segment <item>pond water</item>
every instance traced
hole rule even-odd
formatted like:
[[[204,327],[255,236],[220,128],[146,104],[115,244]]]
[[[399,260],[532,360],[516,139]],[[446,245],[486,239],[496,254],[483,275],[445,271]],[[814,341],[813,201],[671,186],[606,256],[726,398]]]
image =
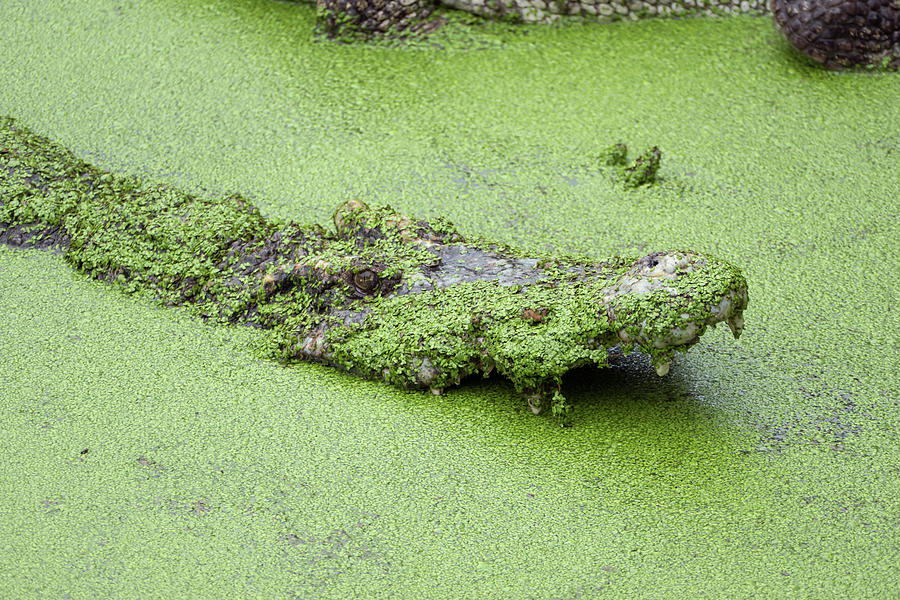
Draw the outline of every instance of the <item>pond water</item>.
[[[446,216],[464,232],[528,248],[595,256],[683,247],[711,253],[742,267],[751,287],[745,333],[735,342],[726,329],[709,333],[660,379],[644,357],[634,356],[613,369],[573,372],[563,384],[576,409],[571,429],[533,415],[511,387],[499,379],[471,382],[440,397],[396,389],[309,364],[286,368],[254,358],[252,330],[205,326],[181,312],[149,305],[74,275],[57,255],[0,248],[0,402],[2,430],[0,587],[11,597],[251,596],[312,598],[889,597],[896,585],[900,537],[897,268],[900,77],[890,73],[821,71],[793,54],[764,17],[522,27],[454,21],[432,39],[409,45],[339,45],[314,38],[312,6],[274,1],[8,0],[0,5],[0,114],[8,114],[100,166],[211,194],[238,190],[269,214],[325,223],[338,203],[354,197],[425,217]],[[663,153],[659,184],[628,191],[596,158],[604,147],[619,140],[636,153],[656,144]]]

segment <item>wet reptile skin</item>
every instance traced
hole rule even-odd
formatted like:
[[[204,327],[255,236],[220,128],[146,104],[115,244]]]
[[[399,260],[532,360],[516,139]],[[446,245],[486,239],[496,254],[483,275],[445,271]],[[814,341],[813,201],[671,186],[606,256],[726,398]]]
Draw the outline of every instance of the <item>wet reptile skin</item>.
[[[877,63],[886,58],[894,66],[900,66],[900,0],[768,0],[768,7],[774,17],[775,24],[790,44],[801,52],[830,69],[836,69]],[[426,32],[438,26],[438,21],[425,22],[435,5],[431,0],[317,0],[320,27],[329,37],[394,35],[405,30]],[[498,15],[504,14],[503,3],[497,1]]]
[[[891,57],[896,63],[897,57],[890,55],[900,50],[900,0],[769,0],[769,6],[777,26],[784,36],[794,47],[814,60],[832,69],[876,63],[886,57]]]

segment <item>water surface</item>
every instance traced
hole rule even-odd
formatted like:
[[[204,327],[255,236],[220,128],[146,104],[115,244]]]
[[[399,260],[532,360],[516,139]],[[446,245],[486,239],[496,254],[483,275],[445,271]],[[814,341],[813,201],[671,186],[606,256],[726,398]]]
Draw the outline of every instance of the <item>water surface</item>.
[[[154,307],[78,276],[52,254],[0,248],[0,424],[1,586],[12,597],[252,596],[313,598],[888,597],[896,587],[900,545],[898,453],[897,174],[900,170],[900,79],[893,74],[823,72],[793,55],[764,17],[517,28],[496,24],[448,27],[433,47],[338,46],[312,37],[313,8],[273,1],[6,0],[0,7],[0,110],[101,166],[209,193],[238,191],[252,197],[267,214],[326,223],[337,203],[353,197],[390,204],[413,215],[450,217],[463,232],[532,248],[600,255],[688,247],[725,258],[745,270],[751,294],[745,334],[735,343],[726,329],[708,334],[660,380],[641,356],[606,371],[577,371],[564,384],[577,409],[572,429],[535,416],[503,380],[475,381],[440,397],[398,390],[310,364],[286,368],[254,358],[253,331],[205,326],[177,310]],[[660,185],[628,192],[595,158],[603,147],[621,139],[636,152],[657,144],[664,154]]]

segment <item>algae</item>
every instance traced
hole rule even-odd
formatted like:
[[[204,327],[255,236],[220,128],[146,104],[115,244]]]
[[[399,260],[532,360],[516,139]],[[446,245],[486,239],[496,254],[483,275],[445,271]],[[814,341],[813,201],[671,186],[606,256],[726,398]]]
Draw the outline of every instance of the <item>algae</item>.
[[[626,188],[634,188],[653,183],[656,179],[657,173],[660,167],[661,157],[661,153],[658,147],[654,146],[637,157],[631,165],[624,169],[624,184]]]
[[[76,273],[59,255],[0,246],[0,506],[0,588],[12,597],[133,597],[466,598],[891,597],[896,587],[900,367],[896,345],[897,160],[900,155],[900,81],[893,73],[830,73],[799,58],[765,18],[689,19],[616,24],[512,28],[489,22],[441,32],[444,47],[362,48],[314,41],[312,8],[269,1],[11,0],[0,4],[0,39],[14,51],[0,54],[0,108],[104,170],[131,174],[217,199],[239,191],[269,217],[327,223],[337,202],[354,198],[428,218],[444,214],[466,238],[480,236],[534,251],[601,256],[690,247],[740,265],[753,290],[748,329],[736,343],[725,328],[710,331],[660,379],[642,356],[609,357],[610,368],[573,370],[563,381],[575,427],[559,429],[551,419],[533,419],[513,387],[500,378],[477,380],[433,398],[307,363],[283,367],[246,350],[264,332],[250,327],[203,326],[179,309],[159,308]],[[666,155],[656,184],[627,191],[595,161],[599,146],[620,139],[639,149],[658,145]]]
[[[666,375],[674,353],[696,343],[708,327],[727,321],[736,338],[742,332],[748,285],[736,268],[701,254],[684,251],[579,263],[565,258],[527,257],[483,240],[465,241],[452,224],[437,218],[434,223],[401,215],[388,206],[372,208],[355,199],[342,204],[333,214],[334,234],[319,226],[267,220],[249,200],[238,195],[208,200],[173,188],[101,171],[7,118],[0,118],[0,241],[19,246],[57,247],[76,269],[94,278],[116,284],[130,292],[141,292],[168,306],[187,306],[203,318],[273,329],[267,353],[282,360],[311,359],[404,387],[430,388],[438,393],[472,375],[499,372],[525,393],[535,414],[541,412],[545,398],[552,398],[552,414],[560,418],[570,411],[560,390],[564,373],[583,365],[607,366],[607,353],[620,345],[627,352],[637,347],[650,355],[659,375]]]

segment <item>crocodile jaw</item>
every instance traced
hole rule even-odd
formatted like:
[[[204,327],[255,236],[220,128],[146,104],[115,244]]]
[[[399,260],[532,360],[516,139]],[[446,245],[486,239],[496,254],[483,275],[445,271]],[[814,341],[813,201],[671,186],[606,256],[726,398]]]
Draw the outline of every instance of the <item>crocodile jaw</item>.
[[[749,302],[746,283],[736,270],[720,262],[692,252],[670,252],[653,254],[643,258],[614,285],[607,289],[604,298],[610,323],[625,321],[626,326],[616,328],[618,337],[626,347],[637,346],[650,354],[657,374],[663,377],[670,371],[672,350],[683,350],[697,342],[708,326],[714,328],[718,323],[727,322],[736,340],[742,332],[744,324],[743,312]],[[695,295],[696,291],[683,289],[679,282],[679,278],[707,276],[713,281],[731,277],[720,293],[709,295],[706,306],[686,312],[681,312],[685,294]],[[636,298],[654,297],[660,301],[654,306],[663,308],[643,315],[634,311],[623,318],[619,311]],[[666,328],[654,327],[652,316],[666,320],[665,311],[675,314],[676,325]]]

